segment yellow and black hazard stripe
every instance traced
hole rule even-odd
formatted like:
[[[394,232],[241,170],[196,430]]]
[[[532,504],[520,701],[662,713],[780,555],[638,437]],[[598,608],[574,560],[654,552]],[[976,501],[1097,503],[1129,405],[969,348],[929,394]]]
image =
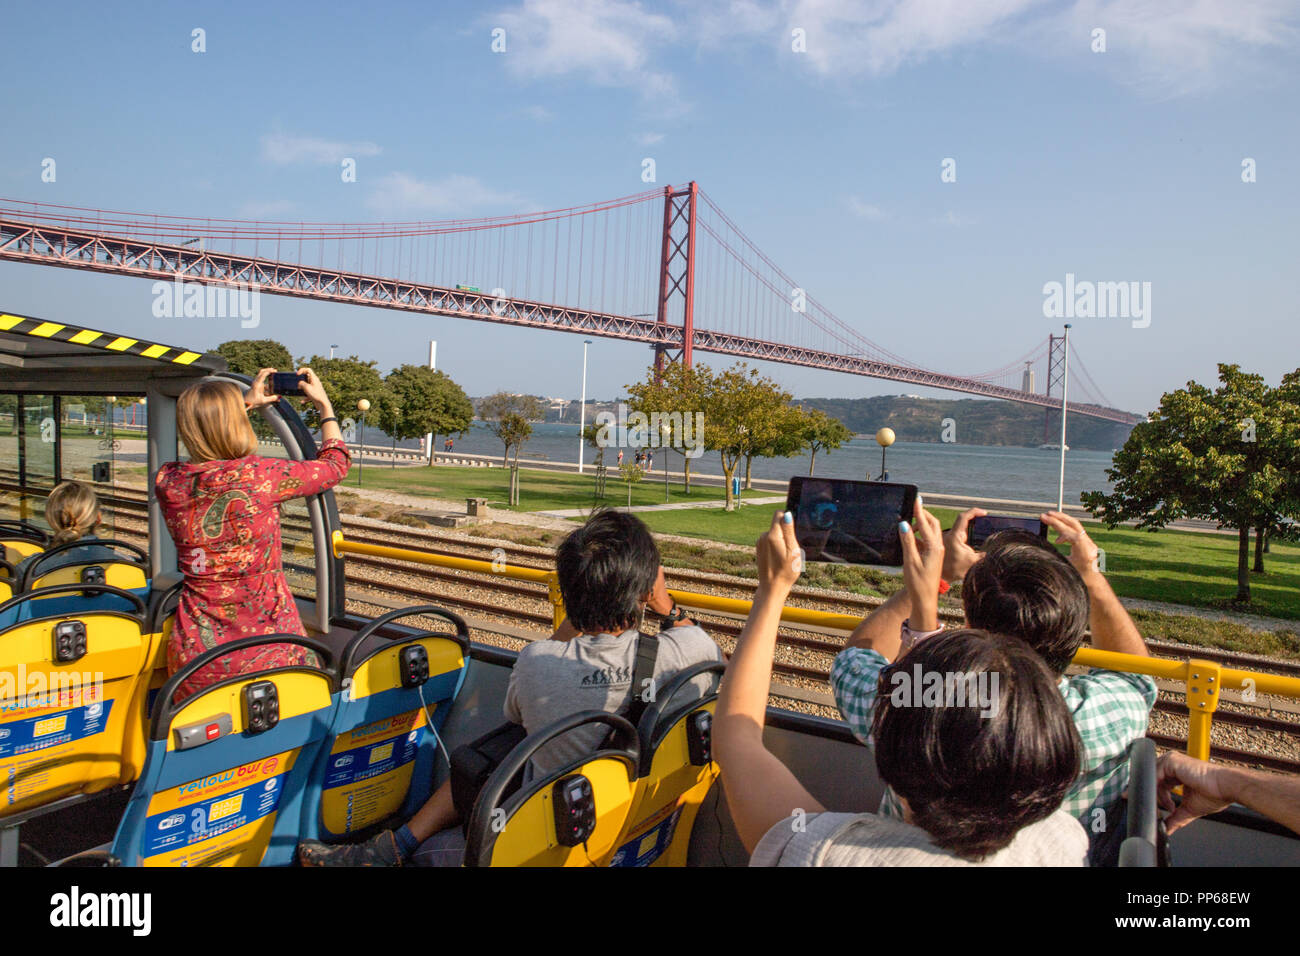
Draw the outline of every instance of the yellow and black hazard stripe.
[[[184,365],[189,365],[201,357],[201,353],[91,329],[5,313],[0,313],[0,332],[23,334],[54,341],[65,342],[102,350]]]

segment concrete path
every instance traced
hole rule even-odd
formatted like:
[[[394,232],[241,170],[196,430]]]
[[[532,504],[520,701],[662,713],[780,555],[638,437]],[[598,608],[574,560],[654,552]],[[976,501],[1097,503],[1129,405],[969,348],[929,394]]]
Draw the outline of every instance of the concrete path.
[[[725,507],[725,499],[705,501],[633,506],[629,508],[625,506],[618,507],[618,511],[645,512],[683,510],[716,509]],[[573,518],[585,516],[591,509],[566,509],[562,510],[537,512],[548,517],[565,518]],[[767,497],[744,499],[742,507],[783,503],[787,500],[785,496]]]

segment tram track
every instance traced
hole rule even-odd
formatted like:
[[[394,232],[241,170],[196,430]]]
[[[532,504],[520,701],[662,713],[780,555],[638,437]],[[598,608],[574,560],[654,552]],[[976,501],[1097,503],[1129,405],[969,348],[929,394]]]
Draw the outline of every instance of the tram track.
[[[350,554],[345,565],[348,585],[379,595],[389,594],[416,603],[434,602],[459,610],[517,622],[544,635],[552,629],[551,607],[545,587],[488,573],[463,571]],[[376,528],[345,515],[341,518],[348,541],[400,547],[486,561],[503,556],[512,566],[552,570],[552,549],[491,541],[475,542],[464,537],[420,529]],[[782,624],[773,674],[796,681],[807,690],[827,687],[830,659],[845,646],[843,634],[807,626]],[[1184,660],[1190,656],[1232,667],[1300,676],[1300,664],[1158,641],[1147,641],[1153,655]],[[752,595],[752,582],[737,577],[683,569],[664,569],[670,587],[745,599]],[[146,501],[143,494],[119,493],[102,496],[106,511],[119,519],[114,535],[129,541],[147,540]],[[791,595],[801,605],[816,605],[815,609],[862,616],[881,603],[880,599],[834,594],[801,587]],[[1215,713],[1215,727],[1300,735],[1300,723],[1265,715],[1221,709]],[[1292,772],[1300,772],[1300,760],[1214,743],[1215,757]],[[737,616],[702,611],[692,615],[729,651],[744,624]],[[1181,696],[1162,689],[1154,711],[1172,718],[1187,716]],[[281,522],[287,538],[310,538],[306,519],[287,515]],[[1164,746],[1185,748],[1187,739],[1152,731],[1151,737]],[[960,623],[960,613],[941,613],[949,623]],[[291,551],[286,553],[286,568],[294,568]],[[364,604],[367,600],[359,594],[350,598]]]

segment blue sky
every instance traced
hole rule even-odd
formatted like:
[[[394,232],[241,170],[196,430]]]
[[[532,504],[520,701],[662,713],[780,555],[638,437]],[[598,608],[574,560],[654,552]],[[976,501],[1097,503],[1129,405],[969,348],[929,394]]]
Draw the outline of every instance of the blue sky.
[[[655,159],[658,185],[694,180],[796,281],[874,343],[927,367],[965,375],[1003,366],[1061,327],[1042,313],[1044,282],[1079,279],[1151,282],[1151,325],[1141,329],[1119,318],[1075,319],[1073,338],[1092,376],[1115,405],[1142,412],[1189,379],[1212,380],[1216,361],[1235,361],[1274,379],[1300,363],[1296,225],[1300,211],[1300,4],[1277,2],[859,2],[775,0],[646,3],[537,0],[522,3],[166,4],[19,6],[6,10],[6,90],[0,105],[0,197],[178,215],[340,221],[459,218],[563,207],[642,191],[642,159]],[[389,367],[426,356],[428,338],[439,340],[439,364],[475,395],[503,388],[576,397],[581,369],[581,337],[264,295],[260,328],[244,331],[234,319],[154,319],[149,281],[0,262],[0,308],[203,348],[234,337],[278,337],[296,354],[327,352],[331,342]],[[588,395],[611,398],[644,372],[645,348],[598,338],[590,351]],[[799,395],[869,395],[924,391],[895,383],[771,365],[763,369]],[[357,158],[357,183],[341,183],[338,156]],[[957,159],[957,182],[940,182],[943,158]],[[206,53],[191,52],[193,28],[206,31]],[[1255,160],[1257,182],[1242,183],[1242,159]],[[41,181],[44,158],[57,160],[56,182]],[[506,53],[492,53],[492,30],[505,29]],[[1094,29],[1106,30],[1106,52],[1092,52]],[[792,30],[803,30],[806,52],[792,51]]]

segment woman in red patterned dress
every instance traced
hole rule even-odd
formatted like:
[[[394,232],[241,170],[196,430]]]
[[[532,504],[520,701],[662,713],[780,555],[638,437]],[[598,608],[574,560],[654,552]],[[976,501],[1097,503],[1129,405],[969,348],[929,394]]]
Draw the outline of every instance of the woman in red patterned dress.
[[[308,368],[301,368],[302,392],[319,410],[323,442],[317,459],[300,461],[255,456],[257,440],[247,413],[278,400],[267,384],[273,369],[261,369],[245,397],[233,382],[204,381],[187,388],[177,402],[178,429],[191,461],[165,463],[158,471],[155,490],[185,578],[167,653],[169,674],[206,651],[239,638],[280,633],[306,635],[281,565],[279,502],[319,494],[338,484],[346,476],[351,460],[329,400],[317,376]],[[270,644],[233,653],[203,668],[180,687],[177,696],[190,695],[229,676],[303,663],[316,664],[316,654],[296,645]]]

